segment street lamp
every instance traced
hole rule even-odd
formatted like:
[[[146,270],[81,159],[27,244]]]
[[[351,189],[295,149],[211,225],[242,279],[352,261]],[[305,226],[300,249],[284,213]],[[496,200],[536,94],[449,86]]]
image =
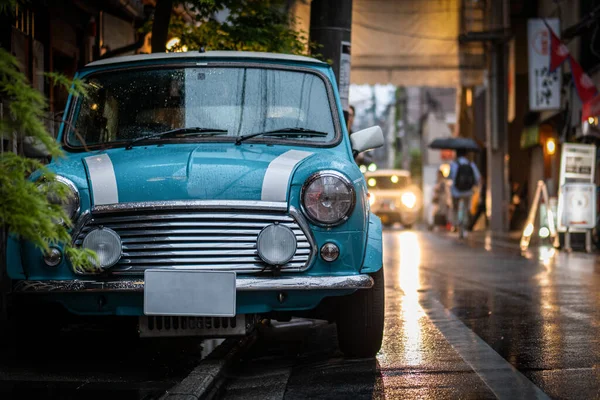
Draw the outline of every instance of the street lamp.
[[[171,39],[166,43],[166,50],[171,51],[174,47],[179,45],[181,41],[179,37],[175,37]],[[187,52],[188,50],[187,46],[183,45],[178,49],[174,51],[176,52]]]
[[[556,144],[554,139],[553,138],[549,138],[546,143],[546,146],[547,154],[552,155],[554,155],[556,150]]]

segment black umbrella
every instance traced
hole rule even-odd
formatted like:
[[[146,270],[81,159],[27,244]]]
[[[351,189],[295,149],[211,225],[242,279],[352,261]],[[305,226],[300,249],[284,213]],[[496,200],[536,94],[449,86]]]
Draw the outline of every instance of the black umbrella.
[[[476,152],[481,150],[480,146],[473,139],[461,137],[451,137],[447,138],[438,138],[434,140],[429,144],[429,148],[434,149],[442,149],[457,150],[461,149]]]

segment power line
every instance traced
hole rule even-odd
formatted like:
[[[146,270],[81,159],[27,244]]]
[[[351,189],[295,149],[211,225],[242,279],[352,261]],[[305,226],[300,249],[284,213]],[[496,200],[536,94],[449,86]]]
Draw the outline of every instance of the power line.
[[[360,26],[372,30],[386,33],[398,36],[408,37],[418,39],[430,40],[441,41],[445,41],[458,42],[458,36],[454,37],[437,37],[422,35],[413,34],[394,31],[362,23],[358,22],[353,22],[353,26],[354,25]]]
[[[391,11],[389,12],[376,10],[368,9],[361,10],[361,9],[357,7],[356,12],[361,13],[366,13],[385,14],[387,15],[394,14],[410,15],[429,14],[455,13],[461,12],[461,8],[455,8],[432,10],[415,10],[411,11],[397,10]]]

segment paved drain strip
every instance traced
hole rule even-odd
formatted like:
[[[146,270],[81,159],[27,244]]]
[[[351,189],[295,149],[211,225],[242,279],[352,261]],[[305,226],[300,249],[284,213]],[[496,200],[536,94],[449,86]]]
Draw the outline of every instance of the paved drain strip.
[[[546,394],[503,358],[453,314],[444,307],[439,301],[422,298],[420,303],[426,314],[460,356],[474,371],[499,399],[550,399]]]
[[[228,339],[220,345],[208,356],[198,364],[185,379],[167,391],[159,400],[193,399],[210,399],[216,396],[225,381],[225,373],[227,368],[238,360],[252,345],[256,339],[256,333],[239,339]]]

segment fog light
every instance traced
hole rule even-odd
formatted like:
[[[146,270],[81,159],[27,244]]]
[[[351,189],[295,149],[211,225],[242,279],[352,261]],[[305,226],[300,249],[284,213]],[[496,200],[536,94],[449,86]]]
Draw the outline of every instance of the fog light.
[[[92,230],[85,237],[82,246],[95,252],[98,255],[99,265],[96,266],[103,269],[106,268],[110,268],[118,262],[121,256],[122,250],[122,244],[119,235],[113,230],[106,228]]]
[[[280,266],[288,263],[296,253],[297,243],[296,237],[293,231],[285,225],[273,224],[264,228],[259,234],[257,240],[257,251],[260,258],[268,264]]]
[[[321,256],[325,261],[332,262],[336,260],[339,256],[339,250],[338,246],[332,243],[325,243],[321,248],[320,252]]]
[[[49,251],[49,252],[44,255],[44,261],[47,265],[51,267],[55,267],[61,263],[62,261],[62,253],[59,249],[52,247],[51,247]]]

